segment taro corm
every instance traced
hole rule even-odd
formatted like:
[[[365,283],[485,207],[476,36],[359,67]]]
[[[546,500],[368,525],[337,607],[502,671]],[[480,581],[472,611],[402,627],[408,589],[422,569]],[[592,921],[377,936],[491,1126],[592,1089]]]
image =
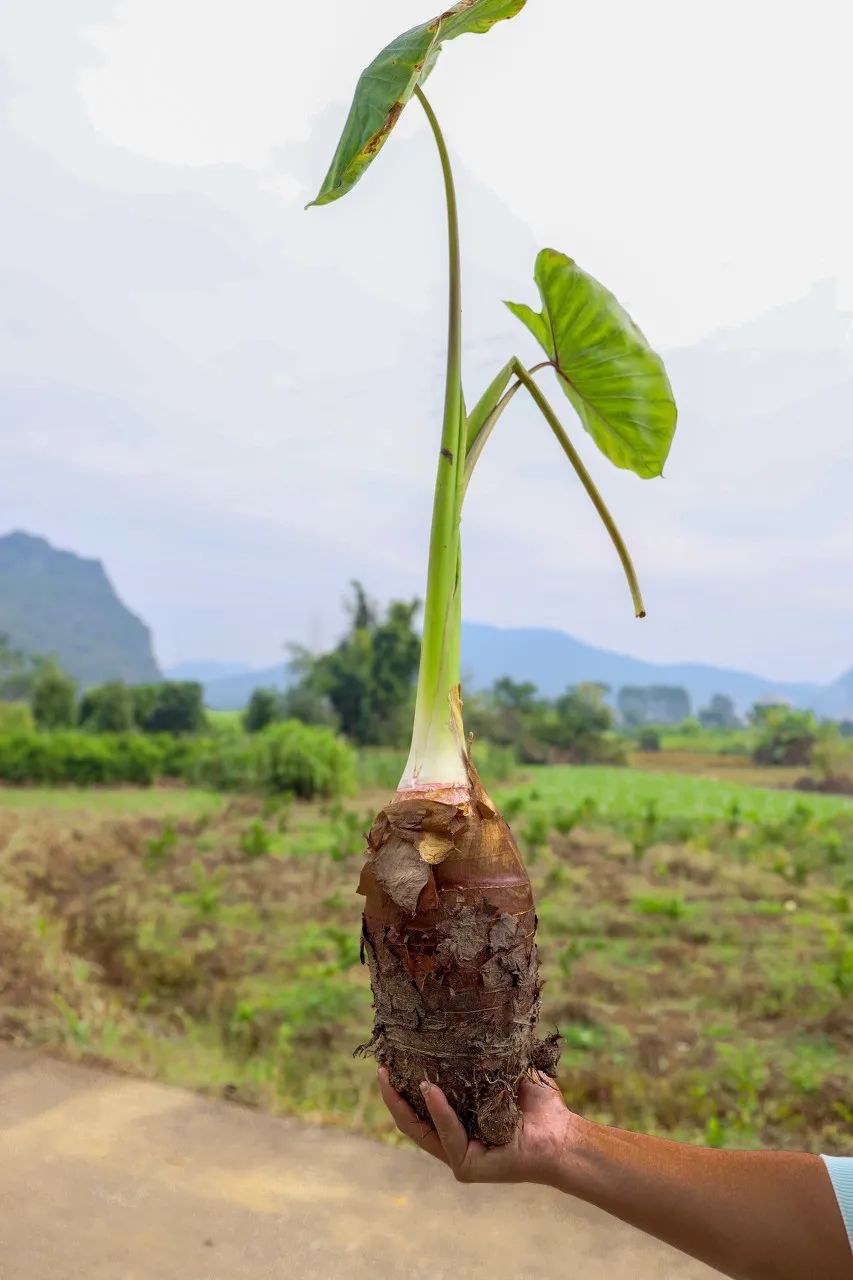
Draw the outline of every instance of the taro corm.
[[[445,187],[449,241],[449,327],[446,389],[431,532],[421,660],[410,758],[395,795],[374,821],[359,889],[364,896],[363,940],[375,1001],[374,1035],[365,1049],[387,1066],[392,1084],[427,1119],[419,1084],[426,1078],[441,1085],[471,1134],[497,1146],[510,1140],[518,1121],[517,1090],[526,1073],[553,1074],[558,1056],[557,1037],[538,1037],[539,979],[531,886],[512,834],[480,782],[463,729],[460,677],[461,564],[460,520],[468,483],[492,431],[513,397],[522,389],[531,396],[560,444],[610,535],[626,573],[637,616],[645,614],[631,559],[608,510],[535,375],[548,370],[600,450],[612,463],[645,478],[660,476],[676,426],[676,407],[663,363],[612,294],[563,252],[542,249],[534,267],[542,311],[515,302],[507,304],[543,347],[544,359],[530,369],[511,357],[468,413],[462,387],[460,250],[454,182],[445,140],[423,88],[445,42],[467,33],[486,33],[497,22],[517,16],[527,0],[462,0],[442,15],[397,37],[363,72],[338,147],[314,205],[325,205],[347,194],[378,154],[409,99],[417,98],[435,138]]]

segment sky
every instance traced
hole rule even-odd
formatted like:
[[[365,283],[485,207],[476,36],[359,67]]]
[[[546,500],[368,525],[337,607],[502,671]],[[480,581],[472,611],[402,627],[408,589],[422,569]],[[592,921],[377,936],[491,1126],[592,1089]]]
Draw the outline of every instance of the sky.
[[[396,33],[428,17],[420,0],[329,0],[322,6],[204,0],[7,1],[0,12],[0,144],[7,194],[0,212],[0,532],[21,527],[104,562],[124,599],[150,623],[163,664],[195,658],[273,662],[289,639],[324,646],[338,634],[347,582],[357,575],[378,599],[421,594],[442,390],[445,250],[438,170],[424,122],[413,103],[375,164],[346,201],[303,212],[327,168],[359,70]],[[724,0],[710,10],[662,1],[575,7],[558,0],[531,0],[515,21],[448,45],[428,85],[458,168],[465,264],[466,380],[470,401],[511,354],[536,355],[500,299],[531,301],[535,250],[547,244],[569,253],[613,290],[667,359],[682,414],[665,481],[643,481],[613,470],[564,414],[636,557],[650,614],[636,623],[610,547],[546,431],[523,404],[506,414],[477,471],[465,517],[465,614],[478,622],[559,627],[593,643],[650,658],[712,661],[780,678],[830,680],[853,663],[853,432],[853,190],[846,161],[853,94],[848,64],[853,15],[844,0],[800,6]]]

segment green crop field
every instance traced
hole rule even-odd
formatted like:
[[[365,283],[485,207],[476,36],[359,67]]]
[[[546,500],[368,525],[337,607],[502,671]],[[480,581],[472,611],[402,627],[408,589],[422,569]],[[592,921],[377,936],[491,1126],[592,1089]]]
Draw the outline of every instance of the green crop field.
[[[509,794],[522,796],[529,802],[577,804],[589,799],[604,816],[622,817],[654,805],[662,815],[701,819],[720,818],[736,804],[746,820],[781,820],[802,809],[820,818],[853,813],[853,801],[844,797],[822,796],[712,780],[707,778],[621,768],[550,766],[530,771],[531,782],[521,787],[496,789],[496,797],[503,806]],[[763,775],[773,780],[774,770],[764,769]]]
[[[538,903],[544,986],[543,1021],[563,1034],[562,1084],[572,1105],[595,1119],[717,1145],[770,1145],[853,1153],[853,805],[848,801],[633,770],[539,768],[496,790],[529,864]],[[366,770],[372,788],[345,803],[305,804],[168,788],[79,791],[0,790],[0,1037],[88,1060],[97,1060],[268,1108],[387,1136],[388,1120],[377,1100],[371,1063],[351,1056],[371,1027],[368,975],[359,962],[359,900],[355,893],[366,828],[384,793],[392,762]]]
[[[4,815],[64,814],[68,815],[136,818],[151,817],[184,818],[216,813],[223,806],[224,798],[212,792],[182,787],[122,788],[13,788],[0,786],[0,824]]]

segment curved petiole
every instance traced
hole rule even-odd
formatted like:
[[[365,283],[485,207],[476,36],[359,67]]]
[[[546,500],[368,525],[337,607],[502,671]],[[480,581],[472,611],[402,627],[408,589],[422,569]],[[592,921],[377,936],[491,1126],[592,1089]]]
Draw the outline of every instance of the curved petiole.
[[[486,418],[482,422],[478,431],[470,440],[467,451],[462,490],[463,499],[476,464],[494,427],[504,411],[522,385],[521,381],[516,381],[512,387],[500,398]]]
[[[522,384],[519,380],[507,391],[507,386],[519,362],[514,356],[494,379],[472,410],[467,419],[467,433],[466,462],[462,493],[463,498],[478,459],[497,421]],[[542,361],[527,371],[531,374],[550,366],[550,361]]]
[[[508,369],[503,387],[514,374],[516,381],[497,402],[485,418],[470,444],[465,471],[465,489],[469,481],[472,471],[491,431],[506,407],[519,389],[524,386],[545,418],[571,464],[600,517],[608,533],[621,562],[631,594],[636,616],[643,619],[646,613],[639,584],[630,554],[617,526],[594,482],[552,407],[531,374],[551,363],[546,361],[528,371],[516,357],[512,359],[491,386],[494,387]]]
[[[514,357],[504,367],[493,380],[467,416],[466,423],[466,449],[470,449],[493,413],[505,391],[514,371]]]

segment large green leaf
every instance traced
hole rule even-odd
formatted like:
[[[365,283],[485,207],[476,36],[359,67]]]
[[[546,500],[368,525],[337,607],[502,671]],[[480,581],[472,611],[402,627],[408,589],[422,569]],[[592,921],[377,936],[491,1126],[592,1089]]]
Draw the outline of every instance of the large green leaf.
[[[660,475],[671,445],[678,414],[662,359],[651,349],[642,333],[611,293],[564,254],[548,248],[537,256],[535,275],[543,305],[541,314],[522,304],[506,303],[510,310],[531,330],[555,367],[559,381],[596,445],[614,464],[646,478]]]
[[[418,86],[424,83],[435,64],[443,42],[466,33],[486,33],[496,22],[516,16],[527,0],[461,0],[436,18],[401,35],[385,48],[361,75],[344,129],[329,171],[313,204],[322,205],[339,198],[351,189],[382,147],[405,106]]]

